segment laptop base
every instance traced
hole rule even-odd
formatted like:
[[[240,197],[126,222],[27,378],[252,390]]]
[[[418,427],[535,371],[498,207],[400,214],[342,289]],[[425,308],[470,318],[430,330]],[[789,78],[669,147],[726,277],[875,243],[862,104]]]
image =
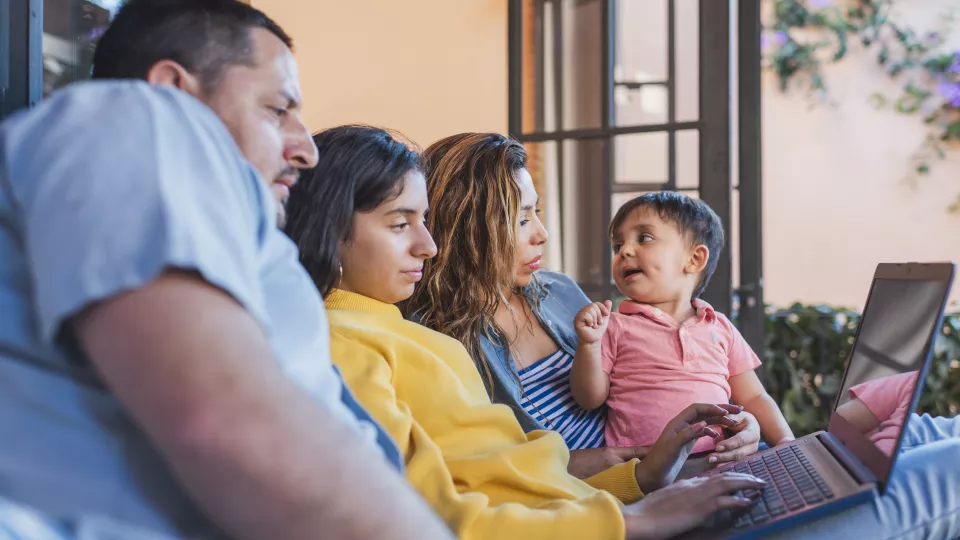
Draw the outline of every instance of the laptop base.
[[[818,432],[777,447],[765,450],[734,463],[724,465],[698,476],[708,477],[725,472],[739,472],[756,476],[768,482],[768,486],[761,492],[741,494],[758,500],[753,508],[737,515],[727,511],[719,512],[702,527],[681,538],[754,538],[780,531],[838,512],[870,500],[877,496],[875,479],[853,460],[843,454],[843,447],[834,443],[828,433]]]

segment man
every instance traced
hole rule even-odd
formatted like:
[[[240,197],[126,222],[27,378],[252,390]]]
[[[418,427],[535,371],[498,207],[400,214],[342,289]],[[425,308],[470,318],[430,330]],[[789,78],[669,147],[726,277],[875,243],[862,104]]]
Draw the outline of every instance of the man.
[[[14,116],[0,130],[0,441],[0,496],[69,522],[77,536],[138,538],[129,527],[194,538],[370,538],[389,530],[392,538],[445,538],[449,534],[387,461],[400,462],[394,446],[352,401],[330,364],[327,322],[320,297],[297,260],[296,250],[275,226],[281,205],[300,168],[313,166],[317,152],[300,118],[301,94],[289,36],[261,12],[233,0],[130,0],[100,41],[95,57],[95,78],[143,80],[82,83],[60,92],[34,110]]]

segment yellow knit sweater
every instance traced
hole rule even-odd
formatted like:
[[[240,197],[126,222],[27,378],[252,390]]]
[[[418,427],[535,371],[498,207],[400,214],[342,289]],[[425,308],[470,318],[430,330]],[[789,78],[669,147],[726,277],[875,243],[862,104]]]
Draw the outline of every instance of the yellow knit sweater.
[[[624,526],[617,498],[629,503],[642,497],[634,475],[636,460],[615,467],[583,482],[566,473],[570,453],[557,433],[542,431],[525,434],[508,407],[491,403],[469,354],[458,341],[403,319],[397,308],[360,295],[334,290],[326,300],[330,320],[332,356],[359,402],[377,419],[396,442],[406,462],[406,477],[461,539],[623,539]]]

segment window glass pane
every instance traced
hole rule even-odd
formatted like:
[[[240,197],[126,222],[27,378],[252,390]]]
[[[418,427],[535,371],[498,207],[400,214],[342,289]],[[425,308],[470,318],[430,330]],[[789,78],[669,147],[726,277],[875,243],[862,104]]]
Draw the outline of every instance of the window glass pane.
[[[54,90],[75,81],[90,78],[93,55],[96,42],[121,4],[123,0],[44,0],[42,49],[43,55],[43,95],[48,95]]]
[[[617,4],[616,60],[614,70],[614,105],[616,109],[616,124],[621,126],[666,123],[668,118],[668,40],[667,9],[669,0],[619,0]]]
[[[541,0],[523,0],[523,26],[521,90],[523,105],[522,128],[525,133],[595,128],[601,127],[602,69],[602,43],[601,34],[603,1],[559,0],[545,2]]]
[[[615,159],[615,183],[641,183],[666,184],[668,180],[668,134],[664,132],[646,133],[622,135],[614,137]]]

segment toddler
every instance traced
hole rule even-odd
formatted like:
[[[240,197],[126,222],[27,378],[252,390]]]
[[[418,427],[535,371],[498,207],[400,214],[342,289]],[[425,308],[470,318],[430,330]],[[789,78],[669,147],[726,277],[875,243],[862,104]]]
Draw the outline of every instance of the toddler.
[[[732,400],[757,418],[763,439],[774,446],[795,439],[775,401],[767,394],[754,371],[761,362],[729,319],[698,298],[714,273],[725,236],[719,218],[704,202],[673,192],[659,192],[642,195],[622,205],[608,228],[613,248],[613,281],[625,298],[617,313],[611,313],[611,302],[588,304],[574,319],[579,342],[571,374],[571,391],[578,404],[589,410],[608,404],[606,439],[607,446],[652,446],[668,422],[692,403],[726,403]],[[713,451],[717,443],[710,437],[701,437],[694,446],[692,453]]]

